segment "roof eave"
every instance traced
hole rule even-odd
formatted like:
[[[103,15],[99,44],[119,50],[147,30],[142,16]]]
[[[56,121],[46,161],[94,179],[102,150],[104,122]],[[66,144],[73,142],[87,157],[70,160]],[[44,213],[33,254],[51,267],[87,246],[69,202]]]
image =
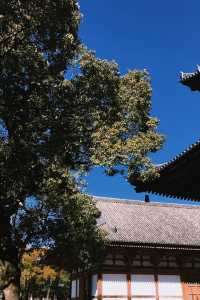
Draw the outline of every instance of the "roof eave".
[[[158,244],[144,243],[140,243],[117,241],[106,241],[106,246],[109,247],[129,248],[136,249],[141,249],[158,250],[162,250],[185,251],[199,251],[200,253],[200,248],[199,246],[189,245],[185,245],[167,244]]]
[[[193,144],[180,154],[173,159],[168,162],[157,167],[157,170],[159,174],[158,178],[146,182],[142,182],[137,176],[133,175],[129,176],[129,182],[135,186],[136,192],[144,192],[151,193],[174,198],[178,198],[184,200],[200,201],[200,187],[197,194],[195,190],[183,193],[183,190],[173,190],[172,186],[170,187],[166,185],[166,181],[170,178],[176,178],[177,174],[184,174],[186,179],[187,177],[191,181],[191,174],[187,174],[187,165],[193,163],[193,168],[196,173],[198,168],[199,170],[200,158],[199,160],[200,154],[200,140]]]

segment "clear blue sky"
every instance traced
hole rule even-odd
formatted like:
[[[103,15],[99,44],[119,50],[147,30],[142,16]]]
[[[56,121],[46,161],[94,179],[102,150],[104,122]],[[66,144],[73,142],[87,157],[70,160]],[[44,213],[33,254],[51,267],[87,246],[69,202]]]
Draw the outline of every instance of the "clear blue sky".
[[[162,150],[153,156],[153,162],[160,163],[168,161],[198,139],[200,127],[199,117],[200,107],[200,93],[191,91],[179,83],[179,71],[195,71],[196,64],[200,63],[200,0],[195,0],[155,1],[141,0],[137,1],[133,0],[81,0],[80,4],[84,17],[81,26],[80,36],[88,47],[95,50],[98,57],[115,60],[119,63],[121,74],[131,69],[147,69],[150,73],[152,79],[153,93],[153,105],[152,114],[160,119],[159,131],[166,135],[166,141]],[[135,199],[144,199],[144,195],[135,193],[133,188],[120,177],[111,178],[104,175],[101,169],[96,169],[89,174],[87,192],[94,195]],[[152,200],[164,200],[164,198],[151,195]]]

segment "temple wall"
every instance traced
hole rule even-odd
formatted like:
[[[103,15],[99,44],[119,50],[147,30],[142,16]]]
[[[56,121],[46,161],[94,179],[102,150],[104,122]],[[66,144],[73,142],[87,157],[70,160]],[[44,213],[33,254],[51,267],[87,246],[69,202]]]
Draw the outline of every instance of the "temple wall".
[[[71,295],[73,300],[87,300],[91,299],[100,300],[112,300],[116,299],[121,300],[130,300],[134,299],[143,300],[181,300],[200,299],[200,260],[199,256],[180,254],[167,253],[154,255],[150,254],[148,256],[148,251],[145,251],[145,253],[130,255],[130,253],[108,253],[100,270],[96,273],[84,275],[80,273],[74,276],[72,282]]]

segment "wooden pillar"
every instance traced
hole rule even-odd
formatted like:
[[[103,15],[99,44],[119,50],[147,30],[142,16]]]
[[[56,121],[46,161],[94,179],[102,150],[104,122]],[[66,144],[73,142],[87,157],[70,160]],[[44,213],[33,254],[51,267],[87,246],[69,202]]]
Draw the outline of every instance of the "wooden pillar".
[[[186,283],[183,279],[181,275],[182,288],[183,292],[183,299],[186,300],[187,300],[188,296],[189,298],[188,287]]]
[[[131,274],[129,271],[127,274],[127,280],[128,294],[128,300],[131,300]]]
[[[154,274],[155,283],[156,291],[156,300],[159,300],[159,292],[158,279],[158,275],[156,271]]]
[[[83,274],[81,272],[79,279],[79,299],[82,300],[86,300],[84,299],[85,289],[85,279]]]
[[[103,294],[102,296],[103,290],[103,277],[101,273],[99,273],[98,276],[97,290],[98,292],[98,300],[102,300]]]
[[[92,274],[90,273],[88,274],[87,275],[86,287],[86,291],[85,295],[86,299],[83,300],[92,299]]]

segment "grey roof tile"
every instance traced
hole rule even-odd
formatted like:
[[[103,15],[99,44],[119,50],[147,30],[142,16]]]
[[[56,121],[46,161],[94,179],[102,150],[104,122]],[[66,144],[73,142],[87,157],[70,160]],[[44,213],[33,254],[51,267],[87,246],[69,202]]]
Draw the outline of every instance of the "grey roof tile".
[[[148,244],[162,245],[191,246],[200,248],[200,206],[176,205],[176,204],[146,203],[141,201],[123,200],[108,198],[95,197],[98,207],[102,214],[102,218],[108,234],[106,237],[107,241],[119,243]]]

